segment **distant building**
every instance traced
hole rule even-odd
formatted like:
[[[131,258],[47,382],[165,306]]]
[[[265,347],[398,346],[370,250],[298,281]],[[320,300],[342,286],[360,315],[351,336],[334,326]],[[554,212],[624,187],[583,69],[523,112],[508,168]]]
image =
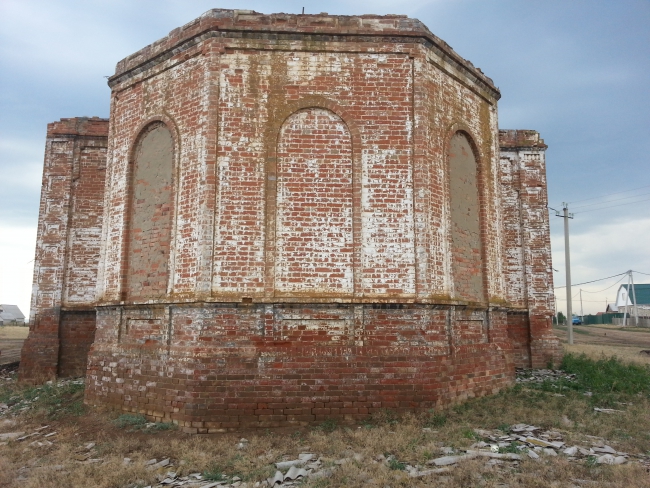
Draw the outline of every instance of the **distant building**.
[[[25,317],[17,305],[0,304],[0,325],[25,325]]]
[[[650,317],[650,284],[636,284],[633,286],[625,284],[619,287],[614,308],[611,310],[620,313],[634,314],[634,305],[636,301],[639,317]],[[610,307],[608,306],[608,311]]]

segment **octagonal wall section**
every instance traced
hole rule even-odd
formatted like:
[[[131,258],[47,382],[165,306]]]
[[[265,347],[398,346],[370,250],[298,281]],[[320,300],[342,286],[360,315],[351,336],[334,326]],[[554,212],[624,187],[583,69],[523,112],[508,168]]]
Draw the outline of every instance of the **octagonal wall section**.
[[[87,399],[180,422],[192,432],[318,420],[330,414],[344,418],[362,418],[374,408],[425,408],[495,391],[514,380],[502,256],[503,222],[498,160],[497,91],[484,76],[411,19],[325,17],[306,28],[296,16],[279,17],[214,11],[122,62],[111,81],[112,99],[109,165],[98,311],[100,320],[89,363]],[[151,124],[165,124],[172,143],[169,201],[168,278],[165,294],[129,295],[129,267],[137,250],[128,236],[138,214],[131,212],[130,164],[143,134]]]

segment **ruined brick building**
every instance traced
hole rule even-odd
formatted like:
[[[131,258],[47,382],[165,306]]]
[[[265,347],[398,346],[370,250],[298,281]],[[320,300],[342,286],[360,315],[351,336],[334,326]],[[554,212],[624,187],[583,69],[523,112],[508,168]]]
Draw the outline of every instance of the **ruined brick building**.
[[[179,422],[189,433],[337,418],[358,419],[384,408],[400,411],[438,406],[493,392],[513,381],[515,366],[544,366],[559,355],[551,324],[553,298],[543,139],[534,131],[498,131],[497,117],[498,90],[491,80],[416,20],[401,16],[264,15],[249,11],[212,10],[120,62],[111,78],[110,119],[71,118],[48,125],[29,336],[23,348],[20,377],[32,381],[42,375],[86,375],[86,401]]]

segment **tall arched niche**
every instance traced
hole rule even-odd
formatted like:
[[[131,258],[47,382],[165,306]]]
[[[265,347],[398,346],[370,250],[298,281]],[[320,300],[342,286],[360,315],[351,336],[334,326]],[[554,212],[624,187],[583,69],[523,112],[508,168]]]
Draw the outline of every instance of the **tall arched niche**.
[[[280,129],[277,148],[277,178],[275,290],[281,293],[351,294],[354,290],[353,189],[353,166],[352,139],[347,126],[339,116],[327,109],[314,107],[299,110],[288,117]]]
[[[480,181],[478,173],[478,160],[473,149],[469,136],[465,132],[459,131],[452,136],[449,146],[448,158],[449,164],[449,181],[451,216],[451,248],[452,272],[454,287],[454,297],[458,299],[476,302],[481,302],[485,300],[481,230],[480,195]]]
[[[126,296],[129,300],[138,301],[159,298],[166,295],[168,286],[170,253],[173,219],[173,185],[174,141],[170,130],[161,122],[154,122],[143,129],[133,152],[130,185],[131,199],[129,213],[127,239],[127,250]]]

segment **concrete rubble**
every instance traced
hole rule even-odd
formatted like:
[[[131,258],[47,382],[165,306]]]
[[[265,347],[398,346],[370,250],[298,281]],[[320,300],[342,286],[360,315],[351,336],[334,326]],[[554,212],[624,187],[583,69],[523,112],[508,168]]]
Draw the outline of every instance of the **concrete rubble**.
[[[532,369],[516,368],[516,379],[517,383],[542,383],[546,381],[554,381],[563,380],[572,381],[576,379],[576,374],[571,374],[561,370],[543,369]]]
[[[589,441],[590,446],[567,446],[563,440],[563,433],[551,430],[544,430],[536,426],[524,424],[517,424],[510,427],[507,434],[500,430],[490,431],[479,429],[474,429],[475,436],[483,438],[469,449],[460,451],[454,455],[447,455],[432,459],[426,463],[430,465],[452,467],[461,462],[479,457],[488,457],[493,464],[495,460],[507,461],[515,465],[526,456],[537,461],[546,456],[566,456],[570,461],[581,462],[588,461],[598,464],[606,464],[615,465],[636,462],[650,467],[650,456],[634,455],[619,451],[609,445],[605,444],[605,439],[592,436],[585,436],[585,440]],[[445,454],[449,454],[451,449],[444,446],[440,451]]]

